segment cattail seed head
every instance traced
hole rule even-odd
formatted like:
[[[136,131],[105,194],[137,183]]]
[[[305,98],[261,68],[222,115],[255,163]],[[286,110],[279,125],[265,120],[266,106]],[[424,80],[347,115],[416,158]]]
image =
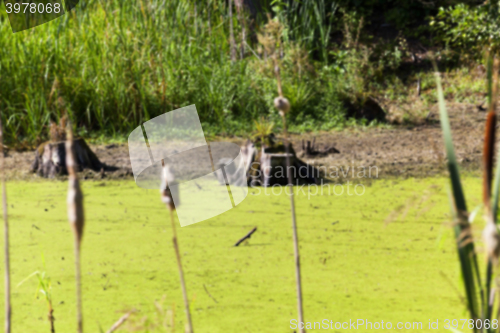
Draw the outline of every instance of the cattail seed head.
[[[282,115],[282,116],[288,113],[290,109],[290,105],[289,100],[283,97],[278,97],[274,99],[274,105],[279,111],[280,115]]]
[[[84,222],[83,194],[81,190],[78,178],[75,170],[76,166],[73,145],[73,135],[70,124],[68,122],[67,129],[67,139],[65,144],[66,152],[66,166],[69,174],[68,185],[68,194],[67,198],[68,218],[69,222],[73,230],[75,236],[80,243],[83,236]]]
[[[496,224],[491,221],[487,223],[485,228],[483,231],[483,237],[487,254],[492,260],[495,264],[497,262],[500,252],[500,235]]]
[[[162,172],[160,192],[162,202],[166,205],[169,210],[175,210],[175,206],[170,188],[169,187],[169,183],[172,183],[175,179],[173,174],[170,168],[167,164],[162,163]]]
[[[67,200],[68,210],[68,218],[74,234],[80,243],[83,236],[84,222],[83,195],[77,178],[70,177],[68,181],[69,184]]]

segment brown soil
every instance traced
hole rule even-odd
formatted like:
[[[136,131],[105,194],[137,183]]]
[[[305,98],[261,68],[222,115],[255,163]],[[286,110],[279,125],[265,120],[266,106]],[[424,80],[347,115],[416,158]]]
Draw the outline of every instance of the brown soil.
[[[345,170],[354,165],[356,172],[360,171],[359,167],[372,168],[372,179],[377,166],[378,178],[391,176],[406,177],[423,177],[435,175],[445,172],[445,161],[442,136],[437,107],[431,111],[427,124],[409,127],[400,126],[389,129],[377,128],[363,130],[357,129],[352,129],[340,131],[302,134],[298,135],[292,134],[292,141],[295,149],[300,156],[302,148],[302,140],[312,140],[316,137],[316,146],[320,148],[327,146],[333,146],[341,152],[318,158],[303,158],[309,163],[325,168],[330,175],[336,168]],[[474,171],[480,169],[485,116],[485,112],[481,112],[473,105],[454,104],[448,106],[457,158],[463,169]],[[107,165],[118,168],[115,172],[105,172],[104,177],[113,179],[128,177],[132,177],[127,144],[111,144],[107,145],[90,145],[100,160]],[[37,178],[29,170],[34,157],[34,152],[18,152],[10,150],[7,154],[5,162],[8,177],[16,179]],[[81,178],[101,178],[100,172],[85,171]],[[245,138],[231,138],[226,140],[241,144],[245,142]],[[341,170],[338,175],[342,177]]]
[[[325,146],[333,146],[339,150],[341,154],[332,154],[326,157],[306,160],[317,165],[325,166],[330,171],[332,167],[343,168],[354,165],[356,170],[360,170],[359,167],[377,167],[379,174],[378,178],[390,176],[407,177],[424,177],[442,174],[446,171],[444,147],[437,106],[431,113],[426,124],[408,127],[400,126],[390,129],[371,129],[363,131],[357,130],[302,135],[293,138],[294,145],[298,150],[302,148],[301,139],[311,140],[315,137],[320,150]],[[479,112],[476,106],[456,104],[448,107],[456,156],[463,170],[476,171],[481,168],[481,160],[486,112]]]

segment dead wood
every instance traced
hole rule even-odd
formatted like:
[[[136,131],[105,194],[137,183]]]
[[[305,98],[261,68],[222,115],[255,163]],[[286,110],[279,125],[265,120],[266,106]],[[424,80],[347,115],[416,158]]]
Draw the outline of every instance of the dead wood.
[[[254,227],[251,231],[247,233],[244,237],[237,241],[234,245],[236,247],[240,245],[241,243],[247,239],[251,238],[252,234],[256,232],[257,231],[257,227]]]

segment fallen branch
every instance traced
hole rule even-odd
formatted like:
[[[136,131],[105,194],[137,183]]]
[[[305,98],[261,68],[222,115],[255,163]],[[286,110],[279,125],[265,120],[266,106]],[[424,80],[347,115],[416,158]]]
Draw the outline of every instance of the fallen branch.
[[[257,227],[254,227],[252,230],[237,242],[233,245],[236,247],[239,246],[241,243],[247,239],[249,239],[253,233],[257,231]]]

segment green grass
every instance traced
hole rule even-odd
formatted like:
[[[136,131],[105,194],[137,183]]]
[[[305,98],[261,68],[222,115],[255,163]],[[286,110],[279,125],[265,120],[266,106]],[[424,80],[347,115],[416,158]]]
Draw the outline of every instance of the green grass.
[[[441,328],[443,319],[466,318],[467,314],[459,296],[463,289],[450,227],[446,177],[429,179],[377,180],[366,186],[364,196],[310,195],[299,193],[296,198],[303,277],[304,311],[306,321],[362,319],[393,322],[420,321],[426,326],[429,319],[439,319]],[[179,238],[195,330],[199,332],[292,332],[288,323],[296,316],[295,285],[288,197],[260,194],[253,188],[246,200],[235,209],[205,222],[178,229]],[[98,332],[100,325],[105,330],[125,312],[133,308],[139,310],[134,318],[155,318],[154,302],[166,295],[164,307],[175,309],[176,326],[179,333],[184,319],[181,296],[167,212],[160,200],[158,191],[140,189],[131,181],[87,182],[82,183],[85,195],[86,225],[82,253],[82,267],[85,328],[87,332]],[[71,231],[66,218],[66,182],[26,181],[8,183],[11,229],[11,267],[14,286],[34,271],[42,268],[41,253],[45,256],[46,271],[51,280],[57,332],[75,331],[74,269]],[[44,300],[34,300],[35,281],[29,281],[12,291],[14,332],[49,332]],[[480,203],[480,179],[469,175],[464,181],[469,203],[473,207]],[[254,226],[259,229],[246,245],[235,248],[230,246]],[[218,303],[213,301],[204,290],[204,284]]]
[[[32,29],[12,34],[4,5],[0,5],[0,100],[7,141],[18,143],[24,141],[28,144],[45,138],[50,117],[57,118],[67,109],[81,134],[98,133],[110,136],[129,133],[141,122],[168,111],[196,103],[202,123],[213,133],[227,133],[244,132],[252,128],[252,120],[261,115],[279,118],[271,103],[277,94],[273,77],[258,71],[263,64],[256,55],[259,47],[255,35],[267,19],[255,21],[253,33],[247,30],[247,47],[244,59],[231,64],[230,57],[228,11],[223,0],[208,0],[202,6],[193,1],[178,0],[165,2],[160,0],[122,1],[89,0],[80,2],[75,10],[64,16]],[[304,44],[300,57],[314,52],[327,53],[328,39],[325,35],[317,46],[316,37],[329,31],[332,19],[316,14],[317,9],[335,12],[335,8],[320,3],[333,1],[305,1],[310,4],[303,8],[292,8],[280,13],[280,17],[295,26],[287,28],[286,55],[288,66],[283,72],[286,94],[292,102],[292,124],[299,124],[303,129],[320,128],[326,129],[343,125],[342,107],[331,86],[336,80],[336,73],[319,76],[326,61],[319,60],[313,64],[305,58],[298,61],[288,49]],[[233,17],[237,47],[241,44],[241,22],[235,13]],[[319,73],[311,73],[305,67],[317,67]]]

